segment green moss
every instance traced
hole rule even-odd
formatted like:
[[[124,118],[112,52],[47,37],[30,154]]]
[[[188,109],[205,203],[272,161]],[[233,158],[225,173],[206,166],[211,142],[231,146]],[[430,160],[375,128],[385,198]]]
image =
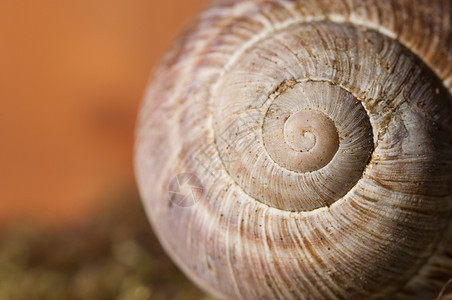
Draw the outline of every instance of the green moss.
[[[125,195],[122,200],[108,208],[107,212],[94,215],[91,223],[75,228],[56,229],[16,228],[4,229],[0,234],[0,300],[54,300],[77,300],[81,299],[94,300],[107,300],[114,299],[123,300],[170,299],[210,299],[190,282],[185,277],[166,256],[152,232],[144,214],[140,201],[136,195]]]

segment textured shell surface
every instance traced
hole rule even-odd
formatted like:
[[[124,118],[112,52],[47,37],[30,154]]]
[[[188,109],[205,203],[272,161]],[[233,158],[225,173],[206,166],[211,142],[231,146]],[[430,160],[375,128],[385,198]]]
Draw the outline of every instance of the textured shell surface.
[[[213,2],[199,14],[167,53],[155,72],[140,111],[136,132],[135,165],[137,181],[151,225],[168,254],[196,284],[219,299],[434,299],[452,274],[452,1],[444,0],[219,0]]]

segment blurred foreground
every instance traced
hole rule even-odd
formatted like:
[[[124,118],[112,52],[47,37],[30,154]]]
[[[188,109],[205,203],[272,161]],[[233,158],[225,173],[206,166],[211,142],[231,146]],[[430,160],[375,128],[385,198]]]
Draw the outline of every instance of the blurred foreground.
[[[137,195],[132,192],[125,193],[105,210],[93,215],[91,223],[62,229],[36,228],[26,226],[5,228],[0,232],[0,300],[32,300],[36,299],[49,300],[74,300],[78,299],[95,300],[108,300],[112,299],[125,300],[170,299],[210,299],[193,285],[186,278],[174,265],[166,255],[153,234]]]

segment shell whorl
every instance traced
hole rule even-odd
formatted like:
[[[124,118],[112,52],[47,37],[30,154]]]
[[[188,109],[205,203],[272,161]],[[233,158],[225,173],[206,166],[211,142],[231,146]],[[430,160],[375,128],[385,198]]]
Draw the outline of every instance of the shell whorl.
[[[452,4],[445,0],[412,2],[399,0],[371,1],[229,1],[215,2],[204,10],[168,53],[153,79],[140,113],[136,142],[136,170],[140,189],[150,221],[166,250],[181,268],[198,284],[220,299],[372,299],[392,297],[396,299],[431,299],[452,275],[452,184],[452,55]],[[178,174],[191,174],[198,186],[193,206],[176,205],[168,192]]]

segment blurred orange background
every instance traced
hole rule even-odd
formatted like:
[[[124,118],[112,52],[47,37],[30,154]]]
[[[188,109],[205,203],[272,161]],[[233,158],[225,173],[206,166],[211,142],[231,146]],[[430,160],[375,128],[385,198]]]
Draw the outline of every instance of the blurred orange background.
[[[132,165],[133,153],[133,137],[136,114],[152,68],[188,20],[208,1],[204,0],[178,0],[166,1],[144,0],[79,0],[75,1],[47,0],[3,0],[0,6],[0,191],[0,224],[25,221],[49,225],[80,222],[113,195],[125,189],[135,189]]]

